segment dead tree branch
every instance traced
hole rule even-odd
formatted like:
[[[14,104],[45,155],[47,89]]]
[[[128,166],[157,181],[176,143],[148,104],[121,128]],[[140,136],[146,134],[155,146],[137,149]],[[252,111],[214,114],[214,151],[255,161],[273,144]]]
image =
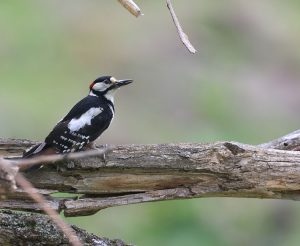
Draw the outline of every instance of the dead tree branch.
[[[300,151],[287,151],[288,149],[298,149],[300,141],[296,132],[257,147],[233,142],[220,142],[205,144],[165,144],[143,145],[126,145],[114,146],[112,151],[106,155],[106,162],[98,156],[91,157],[84,159],[76,159],[59,162],[55,165],[49,165],[36,171],[27,173],[26,176],[34,186],[43,191],[49,190],[45,197],[49,203],[59,211],[64,211],[66,216],[73,216],[90,215],[104,208],[122,205],[152,201],[204,197],[248,197],[282,199],[300,199]],[[17,191],[11,194],[7,200],[0,202],[0,208],[20,209],[36,211],[41,211],[41,208],[25,199],[26,195]],[[50,196],[51,192],[56,191],[74,193],[75,198],[57,198]],[[14,149],[13,142],[9,141],[13,145],[0,144],[0,149]],[[21,141],[16,142],[19,147]],[[277,150],[272,148],[277,148],[286,150]]]
[[[57,226],[50,220],[48,216],[29,213],[18,213],[10,211],[0,211],[0,245],[14,246],[15,245],[69,245],[68,240]],[[131,246],[119,240],[112,240],[105,238],[101,238],[87,232],[73,225],[72,228],[76,233],[76,234],[85,245],[106,246]]]

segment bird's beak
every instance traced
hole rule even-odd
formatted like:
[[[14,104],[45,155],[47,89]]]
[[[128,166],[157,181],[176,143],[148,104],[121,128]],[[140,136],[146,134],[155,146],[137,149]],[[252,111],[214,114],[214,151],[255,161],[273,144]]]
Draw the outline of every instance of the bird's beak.
[[[116,88],[118,88],[125,85],[129,84],[133,82],[133,80],[129,79],[125,80],[116,80],[116,82],[114,84]]]

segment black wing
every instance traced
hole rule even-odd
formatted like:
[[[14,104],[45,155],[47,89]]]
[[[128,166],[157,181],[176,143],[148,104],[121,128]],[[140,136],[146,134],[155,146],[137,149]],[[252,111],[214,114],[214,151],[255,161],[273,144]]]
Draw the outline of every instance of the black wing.
[[[103,131],[109,126],[112,116],[108,111],[100,107],[101,102],[97,97],[91,96],[87,96],[75,105],[67,115],[59,122],[57,124],[47,137],[44,142],[49,146],[53,146],[59,151],[57,152],[63,153],[74,152],[80,150],[87,144],[93,141],[100,136]],[[70,121],[74,119],[78,119],[91,108],[100,108],[103,110],[97,117],[93,118],[91,124],[88,124],[83,127],[79,129],[74,131],[70,130],[69,125]]]

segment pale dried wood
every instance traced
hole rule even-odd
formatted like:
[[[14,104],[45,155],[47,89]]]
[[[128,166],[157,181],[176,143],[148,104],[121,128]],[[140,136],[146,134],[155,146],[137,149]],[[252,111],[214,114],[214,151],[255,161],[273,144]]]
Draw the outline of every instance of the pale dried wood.
[[[141,11],[137,4],[134,1],[130,0],[118,0],[123,6],[124,7],[133,15],[136,17],[139,17],[141,15]]]

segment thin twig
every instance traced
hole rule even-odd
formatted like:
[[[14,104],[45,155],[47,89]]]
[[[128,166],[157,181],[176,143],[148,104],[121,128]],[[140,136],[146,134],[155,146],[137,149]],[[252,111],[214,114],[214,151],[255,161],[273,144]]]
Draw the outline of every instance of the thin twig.
[[[142,15],[141,11],[137,4],[134,1],[130,0],[118,0],[130,13],[136,17],[140,17],[138,16]]]
[[[79,159],[97,156],[101,156],[113,150],[113,148],[109,147],[108,147],[101,149],[84,151],[73,153],[65,154],[47,155],[43,155],[35,157],[30,159],[26,159],[14,160],[13,163],[20,168],[21,171],[26,169],[35,165],[42,164],[52,163],[60,161],[69,160]]]
[[[72,228],[61,219],[56,211],[51,208],[47,203],[43,196],[39,194],[33,186],[23,175],[19,173],[16,177],[16,182],[35,202],[39,204],[44,211],[53,221],[63,232],[69,240],[70,244],[74,246],[81,246],[82,244],[77,236],[74,232]]]
[[[197,52],[196,50],[190,42],[188,36],[184,33],[182,28],[177,17],[175,12],[173,8],[170,0],[166,0],[168,9],[169,9],[171,15],[174,23],[176,27],[181,40],[183,43],[192,54],[193,52],[193,54]]]

